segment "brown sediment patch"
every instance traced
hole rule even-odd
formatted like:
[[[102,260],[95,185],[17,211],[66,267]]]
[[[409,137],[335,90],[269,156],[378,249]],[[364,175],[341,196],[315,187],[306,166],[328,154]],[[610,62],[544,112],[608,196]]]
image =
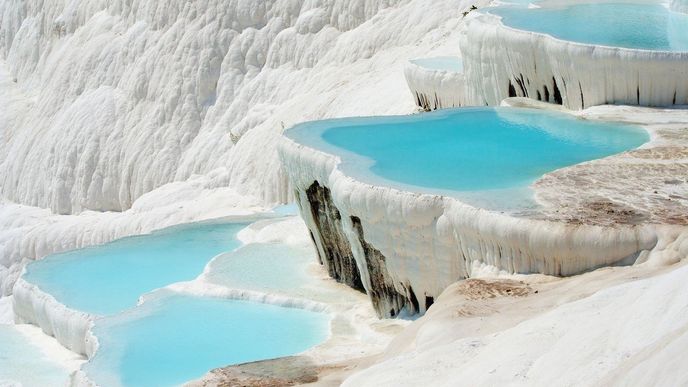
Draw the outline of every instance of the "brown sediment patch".
[[[688,148],[679,146],[658,146],[658,147],[638,149],[628,153],[628,155],[636,158],[661,160],[684,159],[688,159]]]
[[[509,280],[503,279],[492,280],[478,279],[468,279],[459,283],[455,290],[456,294],[464,297],[469,300],[474,300],[489,299],[499,297],[524,297],[534,292],[529,285],[522,281]]]
[[[457,304],[451,315],[455,318],[467,318],[480,316],[484,317],[498,313],[501,308],[501,303],[498,299],[505,299],[509,298],[520,299],[539,292],[533,289],[527,282],[508,279],[467,279],[458,282],[451,290],[451,298],[463,300]],[[444,292],[442,297],[445,297]]]
[[[317,365],[308,356],[291,356],[281,358],[252,362],[215,369],[205,376],[203,380],[189,384],[188,386],[201,387],[286,387],[318,382],[320,373],[330,369],[343,368],[339,366],[327,366]]]
[[[598,224],[602,223],[617,224],[638,224],[649,219],[649,214],[641,212],[634,208],[606,200],[595,200],[590,202],[583,202],[581,205],[583,210],[578,213],[586,216],[572,216],[563,220],[570,224],[583,224],[593,222]]]
[[[573,224],[604,226],[649,224],[688,225],[688,120],[685,114],[686,110],[630,109],[618,108],[618,111],[588,114],[585,118],[602,119],[644,126],[652,135],[652,139],[640,148],[603,158],[563,168],[544,175],[533,184],[536,199],[542,206],[534,210],[516,216]]]
[[[555,171],[544,176],[534,184],[538,200],[545,205],[534,217],[538,218],[575,224],[611,226],[619,224],[634,225],[644,223],[655,224],[688,225],[688,163],[674,158],[688,154],[688,147],[664,147],[635,150],[626,154],[577,165]]]

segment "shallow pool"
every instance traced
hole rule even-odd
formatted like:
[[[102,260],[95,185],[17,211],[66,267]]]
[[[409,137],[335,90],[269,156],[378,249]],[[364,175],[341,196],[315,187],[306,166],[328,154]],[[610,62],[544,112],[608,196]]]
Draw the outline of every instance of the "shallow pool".
[[[6,325],[0,324],[0,386],[19,386],[30,387],[66,385],[69,379],[69,374],[68,370],[51,360],[21,332],[13,325]]]
[[[70,308],[97,315],[113,314],[135,306],[140,296],[155,289],[175,282],[192,280],[202,273],[205,266],[215,255],[237,248],[241,243],[236,239],[236,233],[248,224],[241,222],[206,222],[173,227],[146,235],[125,238],[103,245],[55,255],[28,265],[23,278],[51,295]]]
[[[144,305],[114,317],[108,317],[97,321],[94,330],[100,344],[99,350],[91,361],[83,367],[88,377],[103,386],[174,386],[202,376],[210,369],[227,365],[290,355],[301,352],[325,340],[329,331],[329,318],[327,314],[257,303],[188,296],[169,293],[148,301]]]
[[[419,66],[425,68],[433,70],[443,70],[455,72],[463,72],[463,67],[461,59],[457,57],[449,56],[442,56],[440,57],[434,57],[414,59],[410,61],[410,62]]]
[[[232,288],[274,293],[292,294],[305,285],[317,283],[317,279],[308,273],[308,266],[316,261],[314,250],[310,247],[289,246],[281,243],[261,243],[246,245],[233,252],[220,255],[209,264],[206,279],[210,282]]]
[[[500,191],[524,188],[544,174],[553,170],[585,161],[600,158],[637,147],[649,140],[648,132],[638,127],[613,123],[587,121],[566,114],[530,109],[508,108],[459,108],[408,116],[351,118],[311,122],[298,125],[285,134],[298,142],[342,157],[342,171],[370,184],[381,184],[415,191],[446,194],[465,198],[465,192],[477,193],[480,198],[490,191]]]
[[[558,6],[544,6],[540,8],[510,7],[498,7],[490,9],[490,13],[501,16],[504,24],[517,29],[544,33],[563,40],[590,44],[637,49],[683,52],[688,50],[688,14],[670,11],[663,3],[658,2],[654,4],[610,3],[597,3],[579,4],[562,7]]]

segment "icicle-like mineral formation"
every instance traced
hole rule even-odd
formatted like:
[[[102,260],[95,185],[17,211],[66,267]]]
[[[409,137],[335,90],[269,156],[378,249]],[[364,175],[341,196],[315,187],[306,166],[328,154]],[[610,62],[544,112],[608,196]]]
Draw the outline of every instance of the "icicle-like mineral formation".
[[[445,108],[458,107],[466,105],[464,96],[465,80],[462,72],[445,69],[440,69],[425,67],[413,61],[409,61],[404,68],[404,72],[407,83],[417,106],[427,111]]]
[[[460,43],[466,80],[466,101],[472,105],[497,105],[506,97],[525,97],[563,105],[571,109],[582,109],[592,106],[608,104],[620,104],[650,106],[688,105],[688,52],[653,51],[601,46],[564,41],[544,34],[520,30],[505,26],[496,15],[480,14],[467,21],[466,33],[462,36]]]

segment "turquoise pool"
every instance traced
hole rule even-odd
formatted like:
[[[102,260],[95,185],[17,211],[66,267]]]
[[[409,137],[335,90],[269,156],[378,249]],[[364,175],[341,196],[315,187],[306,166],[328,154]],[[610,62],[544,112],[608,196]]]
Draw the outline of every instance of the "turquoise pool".
[[[98,352],[83,369],[89,378],[103,386],[175,386],[202,376],[210,369],[226,365],[290,355],[301,352],[325,340],[329,331],[329,318],[326,314],[251,302],[236,301],[171,294],[162,294],[159,298],[148,301],[142,306],[128,311],[115,317],[108,317],[97,321],[93,331],[101,344]]]
[[[649,140],[648,132],[639,127],[614,123],[586,121],[566,114],[531,109],[509,108],[459,108],[408,116],[350,118],[303,123],[286,132],[287,136],[298,142],[342,157],[342,171],[370,184],[382,184],[415,191],[446,194],[464,198],[468,192],[482,198],[489,191],[510,192],[524,188],[544,174],[556,169],[636,148]]]
[[[435,57],[414,59],[409,62],[425,68],[435,70],[443,70],[455,72],[463,72],[463,65],[461,59],[457,57],[449,56],[443,56],[439,57]]]
[[[544,6],[540,8],[512,7],[498,7],[490,9],[489,12],[502,17],[502,21],[505,25],[518,29],[543,33],[563,40],[589,44],[637,49],[682,52],[688,51],[688,14],[670,11],[663,2],[655,3],[593,3],[564,6]]]
[[[173,227],[146,235],[124,238],[104,245],[58,254],[29,264],[23,278],[51,295],[70,308],[97,315],[109,315],[136,306],[139,297],[143,294],[175,282],[192,280],[202,273],[205,266],[213,257],[221,253],[235,249],[241,244],[236,238],[236,233],[248,225],[243,222],[206,222]]]

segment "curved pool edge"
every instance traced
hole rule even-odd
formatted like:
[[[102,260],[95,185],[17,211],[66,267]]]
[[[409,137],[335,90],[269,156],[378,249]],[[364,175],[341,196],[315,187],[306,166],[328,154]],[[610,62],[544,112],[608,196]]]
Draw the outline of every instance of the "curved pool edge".
[[[97,338],[91,332],[96,316],[70,308],[56,300],[52,295],[41,290],[38,286],[27,281],[21,277],[15,282],[14,290],[13,308],[15,316],[15,324],[24,323],[38,326],[47,335],[53,337],[66,348],[89,359],[96,351],[98,346]]]
[[[312,235],[320,260],[332,277],[352,287],[366,290],[379,316],[392,317],[404,309],[423,314],[449,283],[491,270],[512,273],[538,273],[550,275],[567,276],[609,265],[628,264],[650,260],[675,261],[688,255],[688,235],[687,227],[657,224],[629,224],[601,225],[512,216],[470,206],[454,198],[439,195],[415,193],[364,183],[344,174],[339,168],[341,160],[337,157],[309,147],[283,136],[278,150],[293,188],[301,214]]]
[[[227,253],[223,252],[213,257],[195,280],[183,282],[176,282],[141,294],[136,306],[119,312],[113,315],[103,316],[88,313],[67,306],[59,301],[51,294],[42,290],[39,286],[27,281],[24,277],[28,267],[24,267],[13,289],[14,295],[12,306],[16,323],[31,324],[41,329],[43,333],[56,339],[62,346],[86,359],[90,359],[98,352],[99,340],[92,330],[99,319],[116,318],[129,312],[133,312],[142,305],[161,296],[176,295],[219,299],[229,301],[240,301],[325,314],[327,320],[331,323],[333,312],[333,306],[325,303],[283,294],[248,290],[207,283],[202,281],[208,266],[215,258]],[[94,382],[89,378],[86,372],[80,369],[71,375],[71,386],[95,386]],[[302,352],[307,352],[332,340],[332,328],[328,327],[324,340]],[[274,217],[259,217],[255,216],[250,217],[258,223]],[[200,222],[221,222],[225,217]],[[165,229],[188,226],[188,224],[179,224]],[[147,235],[151,233],[123,237],[123,239]],[[243,243],[233,251],[247,244]]]
[[[485,13],[477,13],[466,19],[466,29],[460,40],[466,83],[466,103],[478,106],[499,104],[506,97],[527,97],[560,104],[577,110],[596,105],[617,104],[648,106],[688,105],[688,52],[655,51],[588,44],[562,40],[543,33],[517,29],[504,25],[498,16]]]
[[[335,307],[324,303],[273,293],[266,293],[241,289],[229,288],[219,285],[191,281],[175,283],[142,295],[138,307],[157,297],[173,296],[177,295],[204,298],[211,298],[229,301],[247,302],[268,305],[284,308],[299,309],[310,312],[326,314],[328,321],[328,327],[325,338],[320,342],[305,350],[289,356],[300,356],[318,352],[320,348],[331,345],[335,337],[332,326],[332,321],[335,315],[342,314],[341,307]],[[92,331],[95,324],[95,317],[88,316],[92,319],[88,322],[88,329],[85,335],[85,343],[87,350],[86,358],[90,359],[96,354],[99,345],[97,336]],[[94,387],[99,386],[89,376],[85,369],[80,369],[70,374],[70,387]],[[64,307],[70,315],[88,315],[84,313]],[[124,311],[114,317],[120,316],[124,319]],[[184,381],[185,385],[194,380]],[[67,348],[74,351],[72,347]],[[65,345],[61,340],[61,344]]]

